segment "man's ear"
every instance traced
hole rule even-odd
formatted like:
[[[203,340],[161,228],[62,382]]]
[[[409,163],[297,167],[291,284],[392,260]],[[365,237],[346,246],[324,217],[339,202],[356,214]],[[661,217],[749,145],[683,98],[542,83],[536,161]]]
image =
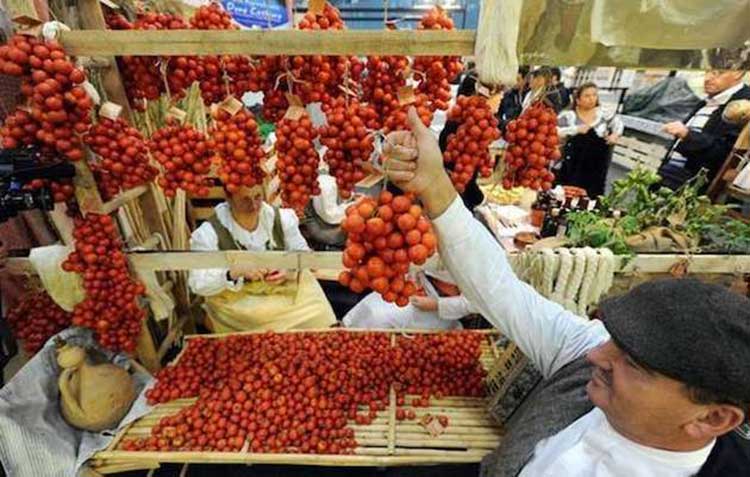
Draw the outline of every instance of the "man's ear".
[[[712,404],[706,406],[706,411],[696,419],[685,425],[685,431],[692,437],[696,439],[701,439],[714,438],[725,434],[736,428],[745,421],[745,412],[737,406],[726,404]]]

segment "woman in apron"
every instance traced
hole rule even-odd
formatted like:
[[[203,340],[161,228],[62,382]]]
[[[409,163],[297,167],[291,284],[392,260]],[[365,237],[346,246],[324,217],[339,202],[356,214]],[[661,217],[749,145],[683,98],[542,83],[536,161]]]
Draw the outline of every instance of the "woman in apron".
[[[301,270],[295,276],[284,271],[252,269],[242,265],[224,269],[200,269],[191,271],[189,279],[190,288],[195,293],[205,297],[205,308],[208,314],[207,327],[214,332],[224,332],[254,330],[267,330],[282,331],[295,328],[326,328],[335,322],[335,315],[320,285],[309,270]],[[309,247],[299,231],[297,215],[290,209],[277,209],[264,202],[262,185],[249,188],[245,186],[233,194],[226,193],[228,200],[215,208],[215,214],[193,232],[190,242],[192,251],[244,250],[255,251],[308,251]]]
[[[572,109],[564,111],[558,116],[558,135],[562,138],[567,138],[564,146],[562,166],[558,174],[557,183],[564,185],[571,185],[584,188],[590,197],[594,198],[604,194],[607,174],[611,161],[611,149],[623,131],[622,121],[615,115],[606,119],[599,106],[597,85],[590,83],[585,83],[576,90]]]

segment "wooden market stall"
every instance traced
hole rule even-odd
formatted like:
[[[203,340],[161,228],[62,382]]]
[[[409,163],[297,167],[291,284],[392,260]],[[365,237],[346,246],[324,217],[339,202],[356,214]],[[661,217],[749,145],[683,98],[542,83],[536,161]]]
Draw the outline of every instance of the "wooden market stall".
[[[75,192],[82,212],[116,215],[123,229],[131,269],[138,277],[152,276],[174,306],[157,321],[153,315],[144,322],[136,356],[152,373],[160,370],[168,350],[180,341],[189,342],[195,329],[195,302],[187,287],[186,271],[244,265],[278,269],[312,269],[321,280],[336,277],[342,268],[341,252],[188,252],[189,223],[206,219],[212,211],[207,206],[191,211],[190,198],[181,192],[171,200],[153,183],[131,189],[108,201],[103,201],[85,161],[76,162]],[[107,30],[101,3],[95,0],[77,0],[81,28],[58,33],[67,53],[95,65],[106,99],[122,107],[121,117],[131,121],[133,115],[115,57],[128,55],[165,57],[187,55],[395,55],[418,56],[444,55],[471,56],[476,52],[476,31],[270,31],[117,31]],[[442,436],[426,439],[417,424],[395,421],[395,396],[392,392],[387,408],[368,426],[355,426],[356,437],[363,447],[353,456],[208,452],[132,452],[117,447],[122,439],[148,435],[158,420],[194,402],[190,400],[179,400],[156,406],[150,413],[122,430],[107,449],[97,454],[92,465],[101,474],[133,470],[158,468],[161,463],[260,463],[375,466],[476,462],[499,444],[503,432],[490,418],[485,398],[449,398],[433,400],[428,412],[447,414],[455,424]],[[729,282],[750,273],[750,256],[661,254],[615,257],[615,290],[626,289],[641,280],[672,273],[707,275]],[[482,350],[481,364],[491,375],[504,372],[518,353],[514,345],[498,347],[496,333],[487,331]],[[70,220],[58,212],[50,215],[65,244],[72,243]],[[16,258],[8,260],[8,268],[15,273],[30,273],[28,260]],[[212,189],[208,199],[221,200],[224,195],[217,183]],[[400,332],[387,331],[395,341]],[[511,262],[519,258],[511,254]]]

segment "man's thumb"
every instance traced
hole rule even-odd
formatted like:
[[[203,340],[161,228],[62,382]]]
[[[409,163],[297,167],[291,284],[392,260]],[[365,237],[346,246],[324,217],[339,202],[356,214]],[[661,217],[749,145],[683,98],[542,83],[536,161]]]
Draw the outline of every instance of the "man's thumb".
[[[424,125],[414,106],[411,106],[408,111],[408,123],[411,130],[413,134],[418,137],[427,131],[427,129]]]

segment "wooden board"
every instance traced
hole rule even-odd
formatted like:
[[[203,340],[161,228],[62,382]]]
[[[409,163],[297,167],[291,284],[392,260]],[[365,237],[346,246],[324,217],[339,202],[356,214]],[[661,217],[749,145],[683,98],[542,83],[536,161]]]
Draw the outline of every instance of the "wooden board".
[[[352,455],[279,454],[236,452],[148,452],[119,450],[119,443],[124,439],[148,437],[152,428],[164,417],[174,414],[195,402],[195,398],[181,399],[158,405],[149,413],[118,434],[115,445],[95,455],[94,462],[101,466],[110,465],[113,461],[123,465],[140,462],[177,463],[261,463],[336,466],[383,466],[477,462],[498,446],[502,437],[502,430],[492,422],[487,409],[487,398],[451,397],[430,400],[430,407],[411,407],[412,399],[420,396],[406,396],[403,410],[414,409],[417,419],[400,421],[395,418],[396,394],[391,392],[388,406],[368,425],[351,425],[359,445]],[[449,425],[443,434],[433,438],[418,422],[420,417],[426,414],[449,416]],[[496,331],[474,331],[485,336],[480,361],[487,371],[491,368],[498,354],[494,343],[498,335]],[[396,336],[402,333],[435,333],[429,330],[346,330],[350,332],[364,332],[381,331]],[[289,332],[321,333],[342,331],[334,329],[317,330],[294,330]],[[192,336],[217,339],[238,333],[219,335],[198,335]],[[238,334],[252,334],[260,332],[246,332]]]
[[[314,31],[287,30],[267,31],[245,30],[227,30],[109,31],[106,36],[93,29],[62,32],[60,39],[68,54],[74,56],[119,56],[126,55],[159,56],[235,54],[256,55],[296,54],[307,55],[403,55],[412,56],[449,55],[473,55],[475,31],[471,30],[437,31],[398,31],[376,30]]]

